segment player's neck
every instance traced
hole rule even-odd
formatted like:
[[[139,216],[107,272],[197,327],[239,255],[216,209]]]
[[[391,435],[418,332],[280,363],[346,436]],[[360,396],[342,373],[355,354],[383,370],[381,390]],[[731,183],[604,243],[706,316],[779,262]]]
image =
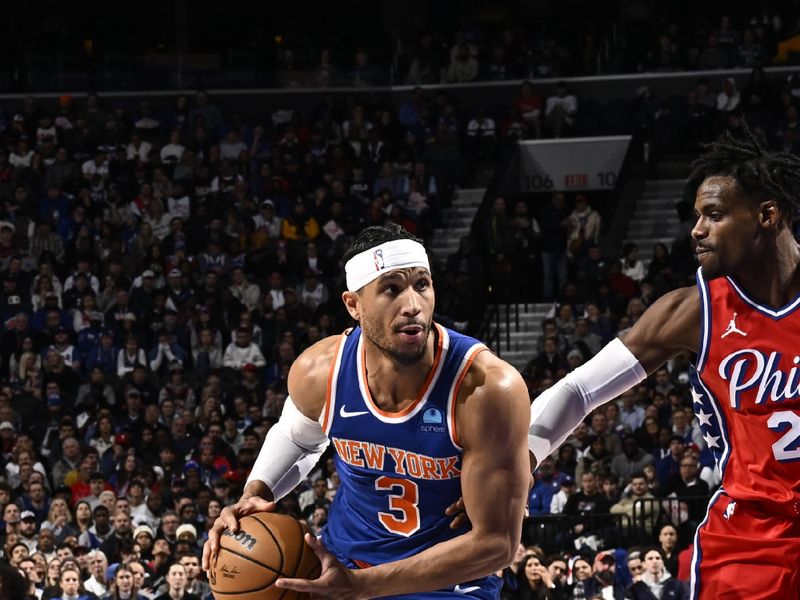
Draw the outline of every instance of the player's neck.
[[[367,376],[367,382],[372,399],[379,408],[388,412],[394,412],[402,410],[416,399],[421,391],[434,364],[435,356],[436,334],[432,331],[428,338],[425,354],[419,361],[409,365],[401,363],[386,354],[365,339],[365,364]]]
[[[753,299],[769,307],[776,309],[783,307],[789,303],[800,294],[800,248],[789,230],[785,228],[779,235],[773,251],[769,256],[759,256],[755,262],[757,267],[744,269],[736,275],[736,279]]]

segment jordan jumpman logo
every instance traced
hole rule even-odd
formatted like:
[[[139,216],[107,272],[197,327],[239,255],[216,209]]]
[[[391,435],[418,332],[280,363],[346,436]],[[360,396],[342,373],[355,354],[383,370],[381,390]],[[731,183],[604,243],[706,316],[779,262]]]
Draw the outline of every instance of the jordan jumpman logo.
[[[737,312],[734,312],[725,332],[721,335],[721,339],[733,333],[737,333],[741,335],[746,337],[748,334],[737,327],[735,321],[737,316]]]

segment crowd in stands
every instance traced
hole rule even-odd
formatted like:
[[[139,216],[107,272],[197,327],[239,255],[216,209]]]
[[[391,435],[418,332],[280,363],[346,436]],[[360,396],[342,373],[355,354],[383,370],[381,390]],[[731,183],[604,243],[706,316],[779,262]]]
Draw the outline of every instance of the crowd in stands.
[[[693,20],[653,14],[621,17],[616,26],[611,14],[596,6],[584,5],[574,8],[581,11],[586,25],[576,31],[553,15],[549,27],[545,18],[521,16],[507,21],[514,25],[500,26],[496,23],[468,22],[458,29],[432,28],[421,33],[398,37],[393,58],[366,47],[356,48],[354,52],[336,56],[331,47],[291,42],[292,36],[278,48],[273,86],[294,88],[361,87],[446,84],[556,78],[595,74],[748,68],[800,63],[800,23],[795,21],[790,10],[775,10],[763,2],[755,12],[749,4],[736,16],[711,17],[709,12]]]
[[[783,16],[762,3],[761,9],[746,17],[711,17],[711,12],[694,23],[688,19],[671,20],[659,26],[658,20],[643,16],[623,22],[620,38],[611,50],[603,48],[603,35],[608,35],[608,14],[599,16],[593,27],[579,36],[555,36],[554,29],[514,26],[497,29],[476,24],[466,26],[449,36],[425,32],[412,43],[403,45],[398,61],[402,82],[411,85],[552,78],[614,72],[662,72],[686,70],[707,70],[788,64],[796,64],[798,59],[798,24],[788,12]]]
[[[596,74],[744,68],[798,64],[800,60],[800,24],[789,6],[772,6],[765,1],[757,5],[728,3],[726,15],[706,10],[692,18],[680,9],[674,14],[651,7],[640,6],[638,11],[619,8],[620,14],[613,15],[614,7],[603,8],[579,1],[573,9],[582,15],[583,26],[561,21],[557,15],[542,16],[518,15],[508,18],[506,27],[495,21],[452,21],[419,33],[399,36],[391,66],[388,56],[377,62],[371,60],[367,49],[361,47],[352,55],[335,60],[330,48],[324,47],[310,57],[308,47],[279,49],[277,85],[287,87],[419,85],[555,78]],[[562,19],[569,19],[567,10]]]

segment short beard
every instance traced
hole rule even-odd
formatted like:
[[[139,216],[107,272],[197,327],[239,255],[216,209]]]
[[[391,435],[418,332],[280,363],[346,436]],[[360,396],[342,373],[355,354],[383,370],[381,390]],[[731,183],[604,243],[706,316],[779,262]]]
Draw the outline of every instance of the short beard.
[[[427,349],[427,341],[432,328],[432,324],[428,323],[423,326],[424,340],[419,351],[413,354],[403,353],[396,349],[384,333],[381,325],[373,321],[362,314],[360,325],[364,334],[367,338],[378,350],[381,354],[403,366],[412,366],[420,362],[425,356]]]

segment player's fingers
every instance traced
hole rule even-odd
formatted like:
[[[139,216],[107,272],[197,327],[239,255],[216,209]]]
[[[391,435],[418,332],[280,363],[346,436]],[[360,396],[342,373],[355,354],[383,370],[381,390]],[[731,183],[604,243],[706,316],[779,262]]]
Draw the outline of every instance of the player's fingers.
[[[210,567],[211,542],[209,536],[209,540],[204,544],[203,548],[201,564],[202,564],[202,570],[208,574]]]
[[[215,527],[221,522],[220,529],[228,528],[233,532],[238,532],[238,520],[234,511],[227,507],[223,509],[220,515],[215,523]]]
[[[314,592],[316,587],[312,581],[304,579],[280,578],[276,580],[274,585],[279,588],[291,589],[303,593],[310,593]]]
[[[274,512],[277,506],[275,502],[272,502],[262,498],[254,498],[256,497],[248,499],[247,514],[251,514],[257,512]]]
[[[446,508],[445,515],[451,515],[464,510],[464,505],[463,498],[459,498],[458,500]]]
[[[334,556],[330,551],[329,552],[323,543],[310,533],[306,533],[304,537],[306,543],[311,547],[315,554],[320,560],[323,572],[338,560]]]
[[[450,524],[450,529],[457,529],[461,527],[469,521],[465,513],[462,512],[455,517]]]
[[[212,528],[209,532],[209,536],[208,539],[204,545],[203,550],[202,562],[204,571],[208,574],[211,567],[211,563],[213,559],[217,554],[219,550],[219,533]]]

